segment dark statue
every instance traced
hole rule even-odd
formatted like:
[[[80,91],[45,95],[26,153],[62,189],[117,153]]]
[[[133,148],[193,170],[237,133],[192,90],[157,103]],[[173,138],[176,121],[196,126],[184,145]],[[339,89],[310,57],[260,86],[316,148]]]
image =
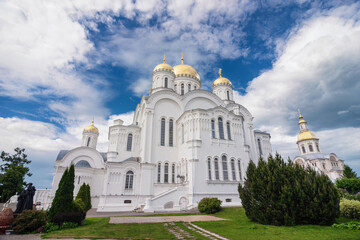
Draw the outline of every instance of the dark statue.
[[[14,213],[17,214],[21,213],[24,210],[32,210],[33,208],[33,198],[35,194],[36,189],[35,188],[32,184],[33,183],[29,183],[27,189],[22,191],[19,196],[18,199],[17,207]]]

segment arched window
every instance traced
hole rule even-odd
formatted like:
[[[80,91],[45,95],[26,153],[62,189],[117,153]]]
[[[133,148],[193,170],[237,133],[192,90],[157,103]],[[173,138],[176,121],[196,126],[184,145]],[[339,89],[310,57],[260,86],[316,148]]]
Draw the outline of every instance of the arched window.
[[[309,145],[309,151],[312,152],[313,152],[313,147],[310,143]]]
[[[192,91],[191,90],[191,84],[188,84],[188,92]]]
[[[319,146],[316,142],[316,147],[318,152],[320,152]]]
[[[227,122],[226,126],[227,124],[227,128],[228,140],[231,140],[231,135],[230,126],[230,122]]]
[[[197,88],[195,84],[194,89],[195,91]]]
[[[169,178],[169,164],[167,163],[165,163],[164,168],[164,183],[168,183],[169,181],[168,182]]]
[[[175,183],[175,165],[173,162],[172,167],[172,183]]]
[[[219,169],[218,160],[216,157],[214,160],[214,165],[215,175],[215,179],[218,180],[219,180]]]
[[[223,123],[223,121],[221,117],[219,117],[218,120],[219,136],[220,139],[224,139]]]
[[[165,77],[164,84],[165,88],[168,88],[168,79],[169,78]]]
[[[129,135],[128,133],[127,146],[127,151],[131,151],[132,147],[132,139],[133,135],[130,133]]]
[[[161,121],[161,144],[159,145],[164,146],[165,146],[165,118],[162,118]]]
[[[260,155],[263,155],[261,145],[261,140],[259,139],[257,139],[259,151]]]
[[[169,121],[169,146],[171,146],[172,148],[173,144],[173,121],[171,118]]]
[[[235,182],[236,178],[235,165],[235,160],[233,159],[231,159],[231,166],[232,176],[232,180],[234,180]]]
[[[132,171],[128,171],[126,174],[125,187],[125,189],[133,189],[133,183],[134,173]]]
[[[227,100],[230,100],[229,90],[228,92],[227,90]]]
[[[208,179],[211,180],[212,179],[211,174],[211,160],[209,157],[207,161],[208,169]]]
[[[212,138],[215,138],[216,137],[215,132],[215,121],[213,120],[211,120],[211,126]]]
[[[184,84],[181,84],[181,95],[184,95]]]
[[[89,147],[90,143],[90,137],[88,137],[87,143],[87,147]]]
[[[241,163],[239,159],[238,161],[238,166],[239,176],[240,180],[239,178],[240,182],[242,180],[241,167]]]
[[[306,151],[304,145],[302,145],[301,147],[302,149],[302,151],[305,155]]]
[[[158,171],[157,182],[160,183],[161,181],[161,163],[158,163]]]
[[[226,156],[222,156],[222,162],[223,174],[223,178],[224,180],[228,180],[228,171],[227,164],[227,160]]]
[[[175,92],[177,92],[177,84],[175,84],[174,87]]]

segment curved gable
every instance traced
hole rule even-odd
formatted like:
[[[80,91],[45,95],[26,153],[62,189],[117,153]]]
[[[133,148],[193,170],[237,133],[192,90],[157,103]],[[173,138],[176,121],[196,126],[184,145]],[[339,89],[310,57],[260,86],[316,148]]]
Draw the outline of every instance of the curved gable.
[[[86,147],[78,147],[67,152],[64,157],[60,160],[58,160],[56,164],[63,167],[68,167],[72,164],[76,165],[77,164],[82,161],[84,161],[88,162],[91,167],[94,168],[103,168],[104,166],[104,160],[101,154],[96,150],[92,148]]]

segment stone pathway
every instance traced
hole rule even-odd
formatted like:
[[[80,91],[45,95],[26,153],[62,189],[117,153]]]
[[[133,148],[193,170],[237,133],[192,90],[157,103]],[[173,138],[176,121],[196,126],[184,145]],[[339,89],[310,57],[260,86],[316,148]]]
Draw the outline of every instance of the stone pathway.
[[[186,215],[184,216],[168,216],[146,217],[111,217],[109,223],[112,224],[134,223],[156,223],[175,222],[188,222],[209,221],[219,221],[228,220],[226,219],[220,218],[212,216],[204,215]]]
[[[191,233],[195,232],[203,236],[208,239],[215,240],[228,240],[228,239],[216,234],[201,228],[197,226],[190,223],[185,223],[183,222],[179,224],[181,224],[186,228],[190,230],[190,232],[186,231],[182,228],[176,225],[175,225],[174,221],[169,223],[164,223],[165,228],[171,233],[175,236],[176,239],[183,240],[187,240],[198,239]]]

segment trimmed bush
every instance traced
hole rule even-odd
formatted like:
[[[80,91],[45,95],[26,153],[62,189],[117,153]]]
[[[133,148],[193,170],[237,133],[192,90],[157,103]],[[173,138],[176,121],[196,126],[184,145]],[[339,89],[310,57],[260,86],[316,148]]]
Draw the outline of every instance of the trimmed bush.
[[[360,192],[360,178],[341,178],[336,181],[336,185],[338,188],[345,189],[350,193],[355,194],[358,192]]]
[[[81,200],[83,202],[84,206],[84,210],[85,214],[88,210],[90,210],[92,206],[91,204],[90,187],[89,185],[84,183],[80,188],[78,193],[76,197],[76,200]]]
[[[340,202],[340,211],[342,216],[354,219],[360,219],[360,201],[344,199],[343,198]]]
[[[41,227],[46,224],[46,213],[42,211],[34,210],[24,210],[23,212],[18,215],[15,219],[13,223],[13,229],[15,233],[19,234],[30,233],[35,231]]]
[[[53,222],[58,225],[62,225],[65,222],[71,222],[76,223],[79,225],[81,225],[81,223],[84,218],[84,214],[81,212],[66,212],[64,213],[59,213],[53,217]]]
[[[217,198],[204,198],[199,202],[198,207],[199,211],[202,213],[212,214],[220,211],[221,209],[221,203],[222,201]]]
[[[313,224],[320,225],[331,225],[339,215],[339,203],[340,199],[336,188],[327,176],[323,174],[319,174],[310,168],[304,169],[301,165],[293,164],[290,160],[286,164],[278,153],[274,158],[270,155],[267,162],[260,158],[257,166],[251,161],[248,166],[247,171],[247,177],[243,187],[240,183],[238,188],[241,200],[247,216],[250,220],[264,224],[279,225]]]

